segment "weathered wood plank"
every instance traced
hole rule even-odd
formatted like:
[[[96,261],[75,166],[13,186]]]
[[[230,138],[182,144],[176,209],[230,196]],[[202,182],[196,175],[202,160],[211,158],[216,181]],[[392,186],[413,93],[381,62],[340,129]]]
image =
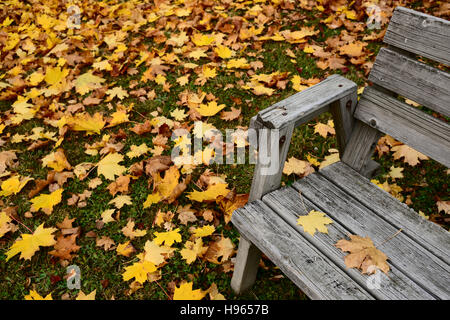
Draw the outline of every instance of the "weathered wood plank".
[[[304,232],[302,227],[298,225],[296,221],[299,216],[307,215],[310,210],[321,210],[307,199],[300,196],[299,192],[289,186],[272,192],[263,197],[263,202],[265,203],[283,218],[287,223],[331,260],[377,299],[390,300],[399,300],[434,299],[431,295],[417,285],[394,266],[391,265],[391,269],[388,275],[382,273],[375,276],[368,276],[353,268],[347,268],[344,262],[344,258],[347,254],[334,246],[337,241],[345,238],[349,231],[339,224],[339,221],[335,221],[331,224],[327,225],[328,233],[322,233],[318,232],[312,236]],[[376,277],[379,279],[376,287],[371,281]]]
[[[258,154],[249,197],[249,201],[261,199],[263,195],[280,187],[282,172],[286,158],[295,124],[292,123],[280,129],[270,129],[263,127],[259,127],[258,132]]]
[[[391,45],[431,59],[445,64],[450,65],[450,21],[422,13],[409,9],[401,7],[397,7],[389,23],[388,28],[384,37],[384,42]]]
[[[334,300],[351,299],[373,299],[373,297],[332,262],[311,245],[265,204],[258,200],[250,203],[234,212],[232,218],[233,225],[263,252],[272,261],[279,267],[284,274],[312,299],[330,299]]]
[[[342,162],[338,162],[322,169],[319,173],[363,204],[371,209],[379,216],[390,223],[397,229],[402,228],[403,232],[422,246],[449,264],[450,264],[450,233],[438,225],[423,218],[413,210],[393,197],[388,193],[376,186],[367,179],[363,177]]]
[[[344,152],[353,130],[355,121],[353,114],[358,101],[357,92],[355,89],[351,94],[340,99],[330,105],[330,110],[332,114],[334,122],[337,140],[339,148],[340,156],[342,157]]]
[[[252,243],[241,234],[240,237],[238,250],[233,275],[230,283],[231,287],[235,293],[240,294],[252,287],[256,279],[259,262],[261,257],[261,253],[259,249]]]
[[[258,119],[266,128],[281,128],[293,122],[297,126],[307,122],[324,112],[329,111],[330,104],[345,97],[353,94],[357,89],[357,85],[353,82],[339,75],[332,75],[321,82],[289,97],[261,111],[258,115]]]
[[[431,294],[441,299],[450,299],[450,266],[417,243],[407,235],[401,232],[394,237],[398,230],[389,223],[382,219],[369,208],[359,202],[321,175],[317,174],[312,174],[294,183],[293,186],[296,190],[301,191],[303,196],[315,204],[335,220],[340,222],[353,234],[368,236],[373,240],[375,245],[387,255],[392,265],[396,267]]]
[[[365,89],[356,109],[354,116],[374,128],[391,136],[450,168],[450,125],[396,99],[369,87]]]
[[[391,49],[386,48],[382,48],[379,52],[369,76],[369,80],[377,84],[425,106],[446,116],[450,116],[450,74],[407,57]],[[450,43],[450,36],[448,40]]]
[[[344,162],[354,169],[360,173],[365,175],[370,171],[368,167],[370,164],[370,160],[372,156],[377,142],[381,135],[379,131],[371,127],[360,121],[356,121],[354,129],[346,148],[342,160]]]

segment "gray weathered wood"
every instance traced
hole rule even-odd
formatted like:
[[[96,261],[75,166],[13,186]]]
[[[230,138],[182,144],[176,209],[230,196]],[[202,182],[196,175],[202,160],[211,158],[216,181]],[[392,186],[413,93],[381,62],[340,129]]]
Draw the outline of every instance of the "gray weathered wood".
[[[352,96],[357,89],[357,85],[353,82],[339,75],[332,75],[321,82],[283,100],[262,111],[258,114],[258,119],[266,128],[281,128],[293,122],[297,126],[307,122],[330,109],[330,104],[343,98],[348,96]]]
[[[238,251],[234,270],[232,279],[230,284],[235,293],[239,294],[244,292],[253,286],[256,279],[257,274],[257,270],[261,256],[260,250],[241,234],[240,237]]]
[[[282,172],[286,158],[295,124],[291,123],[285,127],[278,129],[258,128],[258,155],[253,177],[252,184],[249,197],[249,201],[260,199],[265,194],[280,187]],[[270,165],[265,164],[267,157],[261,147],[261,146],[266,140],[269,147],[270,156]],[[271,142],[272,137],[276,137],[274,146]]]
[[[450,21],[439,18],[402,7],[397,7],[390,21],[384,38],[384,42],[391,45],[448,65],[450,65]]]
[[[234,212],[232,218],[233,225],[263,252],[272,261],[279,267],[284,274],[312,299],[373,299],[372,296],[331,261],[311,245],[265,204],[258,200],[248,204]]]
[[[363,177],[342,162],[337,162],[321,170],[320,174],[362,203],[368,207],[372,208],[375,213],[398,229],[402,228],[403,232],[416,241],[422,246],[449,264],[450,264],[450,233],[443,228],[432,222],[426,220],[405,204],[400,202],[382,189],[376,186],[367,179]]]
[[[331,217],[346,227],[350,233],[362,236],[368,236],[373,240],[374,244],[388,256],[391,263],[431,294],[441,299],[450,299],[450,266],[417,243],[407,235],[401,232],[394,237],[398,229],[386,221],[382,219],[369,208],[359,202],[321,175],[317,174],[312,174],[294,183],[293,186],[296,190],[301,191],[303,195]]]
[[[371,127],[360,121],[356,121],[352,135],[348,143],[342,159],[341,160],[360,173],[366,176],[370,171],[370,160],[373,154],[377,142],[381,135],[379,131]]]
[[[331,104],[330,108],[333,118],[335,126],[336,135],[339,148],[340,156],[342,156],[352,133],[354,126],[355,121],[353,115],[356,106],[358,101],[357,93],[356,89],[348,95],[338,100]]]
[[[407,57],[394,50],[386,48],[382,48],[379,52],[369,76],[369,80],[377,84],[425,106],[446,116],[450,116],[450,74]]]
[[[359,102],[356,110],[354,116],[374,128],[391,136],[448,167],[450,167],[450,125],[394,98],[386,95],[372,88],[366,88]]]
[[[433,299],[433,297],[406,276],[394,266],[390,266],[391,268],[387,276],[381,272],[377,276],[379,280],[378,287],[374,287],[372,283],[368,283],[372,276],[364,275],[360,271],[353,268],[348,268],[345,266],[344,259],[347,254],[334,246],[338,240],[346,238],[348,231],[344,226],[340,225],[339,221],[335,221],[331,224],[327,225],[328,233],[317,232],[312,236],[302,230],[304,229],[296,223],[299,216],[303,216],[308,214],[310,210],[321,210],[307,199],[301,196],[298,191],[291,187],[287,187],[271,192],[263,197],[263,201],[277,213],[293,228],[302,236],[318,249],[377,299],[390,300],[409,299],[407,300],[420,299]]]

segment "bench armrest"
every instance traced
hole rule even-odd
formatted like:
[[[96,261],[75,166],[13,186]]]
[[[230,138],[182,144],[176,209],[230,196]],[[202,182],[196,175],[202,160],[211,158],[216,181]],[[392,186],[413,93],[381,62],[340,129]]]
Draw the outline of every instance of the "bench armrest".
[[[249,201],[261,199],[264,194],[279,188],[283,169],[289,147],[290,141],[294,128],[309,121],[322,113],[330,111],[333,116],[341,156],[353,129],[354,122],[353,115],[357,102],[357,84],[339,75],[332,75],[323,81],[283,100],[260,112],[251,119],[250,128],[256,130],[258,143],[258,155],[250,193]]]
[[[264,127],[272,129],[279,129],[289,124],[293,123],[298,126],[309,121],[322,113],[329,111],[331,104],[344,98],[357,93],[357,86],[354,82],[339,75],[332,75],[321,82],[289,97],[259,112],[256,118]]]

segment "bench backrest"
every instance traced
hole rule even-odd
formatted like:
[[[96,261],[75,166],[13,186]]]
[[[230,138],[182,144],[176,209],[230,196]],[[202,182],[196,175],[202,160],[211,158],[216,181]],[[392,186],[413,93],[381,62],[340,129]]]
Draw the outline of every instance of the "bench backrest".
[[[431,66],[430,63],[436,65],[440,63],[450,67],[450,22],[442,19],[401,7],[396,7],[383,41],[390,46],[380,49],[368,79],[375,85],[365,89],[354,114],[355,118],[363,122],[372,128],[389,135],[446,166],[450,168],[450,125],[443,119],[450,116],[450,73]],[[398,95],[416,102],[441,115],[441,120],[397,99]]]

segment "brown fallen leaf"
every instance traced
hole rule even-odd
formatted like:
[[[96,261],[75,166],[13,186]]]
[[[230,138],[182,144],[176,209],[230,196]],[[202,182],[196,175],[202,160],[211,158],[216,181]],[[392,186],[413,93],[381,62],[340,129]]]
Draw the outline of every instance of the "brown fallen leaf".
[[[72,254],[78,251],[81,247],[76,244],[76,239],[78,235],[77,233],[67,236],[61,235],[57,237],[57,241],[55,245],[54,246],[54,250],[53,250],[48,253],[63,260],[72,260],[73,258]]]
[[[241,109],[237,109],[233,107],[231,107],[231,111],[223,111],[221,112],[220,117],[221,119],[227,121],[231,121],[237,119],[241,114]]]
[[[229,238],[225,238],[222,234],[221,239],[210,244],[207,251],[205,255],[205,259],[213,263],[217,264],[221,264],[225,262],[233,255],[234,251],[234,245]]]
[[[113,240],[106,236],[102,236],[101,238],[97,238],[96,241],[96,246],[101,247],[106,251],[112,250],[116,247],[114,247],[115,243]]]
[[[425,155],[421,153],[406,145],[402,145],[398,146],[395,146],[390,149],[395,152],[393,155],[394,159],[397,159],[404,158],[404,162],[409,164],[409,165],[413,166],[417,165],[420,161],[421,160],[428,160],[429,158]]]
[[[124,193],[128,193],[128,190],[130,181],[130,177],[131,176],[128,175],[124,176],[120,176],[113,182],[107,186],[107,188],[112,196],[114,196],[119,192]]]
[[[335,245],[335,246],[345,252],[351,252],[345,258],[345,263],[348,268],[358,268],[365,274],[372,274],[376,272],[375,266],[387,274],[390,268],[387,262],[388,257],[383,252],[376,248],[369,236],[364,238],[357,235],[349,235],[351,240],[340,239]]]
[[[152,130],[152,126],[150,121],[148,120],[147,119],[144,123],[135,125],[134,127],[130,128],[130,130],[139,135],[150,132]]]

